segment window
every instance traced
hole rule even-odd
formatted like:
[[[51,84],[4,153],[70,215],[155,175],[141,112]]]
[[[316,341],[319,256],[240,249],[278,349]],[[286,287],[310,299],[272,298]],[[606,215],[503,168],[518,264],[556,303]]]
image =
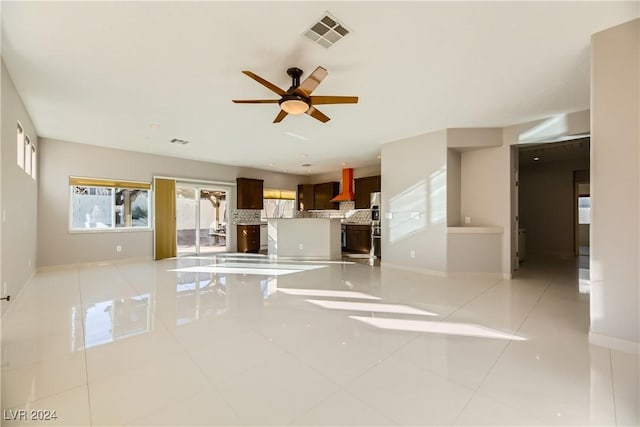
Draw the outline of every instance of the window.
[[[31,175],[32,179],[36,180],[36,172],[37,168],[36,161],[36,149],[34,145],[32,145],[31,148]]]
[[[130,229],[150,229],[149,217],[150,207],[150,184],[145,183],[118,181],[71,177],[69,181],[70,185],[70,230],[75,231],[98,230],[104,231]]]
[[[24,171],[29,175],[31,175],[31,159],[32,161],[31,152],[31,143],[29,138],[25,134],[24,141]]]
[[[295,200],[296,192],[287,190],[273,190],[267,189],[264,190],[263,201],[264,208],[261,212],[261,219],[264,220],[270,218],[293,218],[295,211]]]
[[[24,137],[25,139],[24,131],[22,127],[18,121],[17,126],[17,164],[20,168],[24,170],[24,162],[25,142]]]
[[[591,216],[590,209],[591,211],[591,201],[590,196],[580,196],[578,199],[578,224],[590,224]]]

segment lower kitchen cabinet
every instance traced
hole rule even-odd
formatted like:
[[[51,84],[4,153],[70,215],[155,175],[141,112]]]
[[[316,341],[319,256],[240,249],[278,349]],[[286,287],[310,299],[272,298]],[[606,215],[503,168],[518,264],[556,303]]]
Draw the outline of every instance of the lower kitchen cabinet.
[[[362,224],[348,224],[345,226],[346,230],[346,241],[345,252],[369,253],[371,246],[371,226]]]
[[[238,252],[243,253],[258,253],[260,250],[260,225],[237,225],[237,248]]]

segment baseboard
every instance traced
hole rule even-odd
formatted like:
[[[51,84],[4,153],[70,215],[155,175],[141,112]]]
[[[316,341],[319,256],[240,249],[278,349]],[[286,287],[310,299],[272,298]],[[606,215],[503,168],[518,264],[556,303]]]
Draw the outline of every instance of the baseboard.
[[[634,354],[640,354],[640,343],[609,336],[595,333],[590,331],[589,334],[589,343],[595,345]]]
[[[446,272],[439,271],[427,269],[426,268],[414,267],[396,264],[381,261],[380,266],[385,268],[389,268],[408,271],[429,275],[437,276],[442,277],[446,277]]]
[[[123,264],[135,262],[153,261],[153,256],[144,256],[142,257],[135,257],[123,259],[119,259],[96,261],[92,261],[77,263],[55,265],[45,266],[40,266],[37,268],[37,272],[41,272],[56,271],[65,270],[73,268],[86,267],[91,267],[108,265],[119,264]]]
[[[480,278],[499,279],[503,279],[505,278],[503,273],[499,272],[448,272],[445,277],[454,278]]]

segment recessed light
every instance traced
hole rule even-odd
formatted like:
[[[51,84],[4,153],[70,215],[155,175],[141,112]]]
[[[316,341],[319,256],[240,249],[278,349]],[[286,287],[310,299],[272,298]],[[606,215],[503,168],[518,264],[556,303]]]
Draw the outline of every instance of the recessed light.
[[[160,125],[154,123],[150,124],[150,126],[152,129],[156,129],[160,127],[158,126]]]
[[[540,157],[534,157],[533,160],[535,161],[539,161],[540,159]]]
[[[300,155],[302,158],[308,158],[308,154],[304,154],[304,153]]]
[[[346,166],[348,164],[346,162],[342,162],[341,164],[342,166]]]
[[[269,163],[268,166],[273,167],[274,165],[274,163]]]
[[[284,170],[281,172],[286,173],[288,172],[288,170]]]

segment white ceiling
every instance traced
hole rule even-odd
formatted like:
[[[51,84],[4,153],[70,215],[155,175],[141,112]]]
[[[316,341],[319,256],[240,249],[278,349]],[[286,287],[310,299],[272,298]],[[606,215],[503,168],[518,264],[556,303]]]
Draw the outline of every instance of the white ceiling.
[[[589,108],[590,34],[640,16],[638,2],[343,2],[2,2],[2,55],[40,136],[96,145],[296,173],[318,173],[339,170],[343,161],[354,167],[376,164],[382,143],[448,127],[505,126],[559,113]],[[279,110],[275,104],[251,105],[232,104],[231,99],[275,98],[269,91],[240,72],[248,69],[285,89],[291,84],[285,69],[295,65],[309,73],[320,64],[330,72],[313,95],[359,95],[358,105],[327,105],[319,108],[333,120],[323,124],[305,115],[286,118],[280,125],[271,123]],[[329,50],[315,44],[301,34],[327,10],[353,31]],[[168,143],[172,137],[190,140],[184,147]],[[299,166],[311,162],[311,169]]]

